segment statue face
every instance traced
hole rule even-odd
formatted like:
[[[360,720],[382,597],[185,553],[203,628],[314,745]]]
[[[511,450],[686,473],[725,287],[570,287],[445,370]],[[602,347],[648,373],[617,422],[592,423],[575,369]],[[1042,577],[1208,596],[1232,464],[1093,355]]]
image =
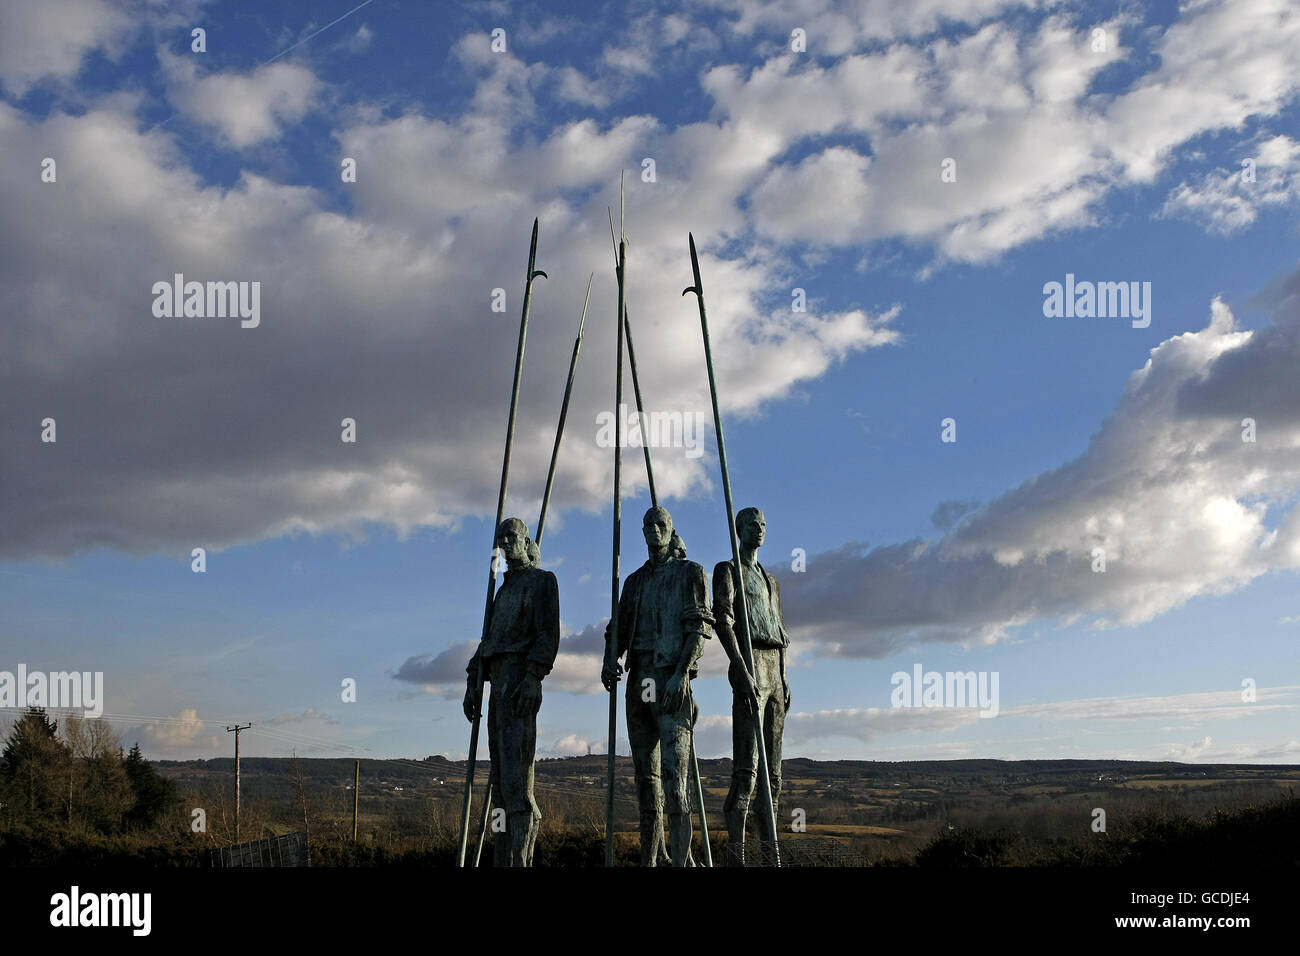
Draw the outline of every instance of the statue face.
[[[527,539],[527,529],[519,519],[506,519],[498,529],[497,540],[497,546],[501,549],[506,560],[510,562],[527,562],[528,558]]]
[[[746,517],[745,521],[741,524],[739,532],[740,544],[749,549],[756,549],[762,545],[765,539],[765,518],[761,511]]]
[[[665,509],[652,509],[646,514],[643,524],[643,531],[648,548],[653,551],[661,551],[667,548],[671,539],[673,528],[671,517]]]

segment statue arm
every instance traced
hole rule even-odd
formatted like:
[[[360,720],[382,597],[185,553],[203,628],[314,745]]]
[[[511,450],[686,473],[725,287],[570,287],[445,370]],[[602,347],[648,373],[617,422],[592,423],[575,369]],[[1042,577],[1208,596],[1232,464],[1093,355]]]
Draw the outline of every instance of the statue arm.
[[[676,670],[679,677],[686,677],[695,672],[699,660],[702,656],[708,633],[698,631],[692,632],[688,631],[684,636],[682,654]]]
[[[637,586],[633,581],[633,576],[629,575],[624,582],[617,606],[618,644],[624,646],[630,646],[630,630],[634,623],[632,619],[632,593]],[[605,630],[606,654],[606,661],[617,662],[621,656],[621,648],[611,646],[612,634],[612,622],[607,622]]]
[[[771,587],[773,598],[776,619],[779,625],[783,643],[788,647],[789,641],[788,636],[786,632],[779,580],[774,575],[768,574],[768,579],[771,583]]]
[[[787,711],[791,705],[791,695],[788,681],[786,649],[789,645],[789,639],[786,632],[780,594],[780,587],[778,579],[773,575],[768,575],[772,588],[776,619],[779,624],[783,645],[780,649],[780,669],[784,699],[784,705]]]
[[[690,562],[684,585],[682,620],[683,634],[682,650],[677,669],[679,674],[689,675],[695,670],[715,622],[715,617],[709,606],[708,585],[707,575],[702,566]]]
[[[715,567],[713,579],[713,602],[714,626],[723,649],[733,666],[743,666],[743,660],[734,630],[735,585],[731,562],[719,562]]]
[[[623,648],[631,646],[631,636],[629,630],[633,624],[632,615],[632,608],[636,590],[639,586],[639,578],[635,570],[624,582],[616,609],[618,632],[616,644],[612,630],[614,619],[607,623],[605,630],[605,649],[602,670],[602,682],[607,689],[612,691],[614,685],[622,674],[622,668],[619,662]]]
[[[481,655],[481,641],[466,667],[467,680],[465,696],[463,702],[463,710],[467,719],[473,721],[478,714],[481,704],[478,679]]]
[[[551,670],[558,652],[560,627],[557,580],[552,572],[543,572],[546,576],[534,608],[534,619],[537,635],[526,658],[526,668],[530,674],[541,681]]]

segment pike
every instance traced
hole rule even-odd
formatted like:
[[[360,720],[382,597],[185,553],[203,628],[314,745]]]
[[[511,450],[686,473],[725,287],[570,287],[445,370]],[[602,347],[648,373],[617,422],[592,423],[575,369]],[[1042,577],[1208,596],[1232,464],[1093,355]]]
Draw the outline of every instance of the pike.
[[[618,645],[619,566],[621,535],[621,467],[622,453],[621,434],[616,430],[614,457],[613,490],[613,527],[610,646],[617,651]],[[623,358],[625,335],[626,297],[626,236],[624,230],[624,203],[623,178],[620,174],[620,235],[617,270],[617,325],[616,408],[621,407],[623,387]],[[609,690],[608,723],[606,829],[605,866],[614,866],[614,793],[616,769],[617,695],[617,681]]]
[[[589,278],[578,330],[574,344],[551,459],[543,496],[535,538],[535,542],[540,549],[558,458],[573,386],[580,349],[583,337],[591,287],[594,276],[593,272]]]
[[[630,319],[625,306],[621,325],[627,343],[628,358],[639,417],[642,430],[645,426],[645,417],[630,327]],[[654,482],[649,443],[643,433],[641,441],[646,466],[648,485],[653,507],[659,506]],[[616,275],[619,269],[618,244],[615,240],[612,219],[612,213],[607,206],[612,241],[614,245]]]
[[[691,769],[699,810],[703,853],[706,866],[713,867],[704,802],[704,794],[694,747],[692,726],[690,731],[691,739],[690,753]],[[646,420],[633,346],[629,315],[625,305],[623,315],[623,329],[627,342],[628,358],[641,428],[645,427]],[[659,506],[654,482],[649,440],[643,434],[641,442],[644,454],[649,490],[653,507]],[[607,206],[612,243],[614,247],[616,275],[619,267],[617,243],[615,239],[611,212]]]
[[[693,234],[688,234],[694,285],[683,290],[682,296],[694,292],[697,297],[712,404],[730,542],[737,575],[736,602],[738,606],[736,617],[739,624],[740,649],[744,662],[750,673],[754,674],[754,666],[747,605],[731,489],[707,320],[703,287]],[[775,865],[780,866],[780,857],[767,756],[763,733],[761,712],[755,712],[755,732],[759,764],[760,794],[774,841],[773,850]]]
[[[493,528],[493,544],[480,645],[487,638],[496,586],[496,532],[504,517],[509,469],[514,433],[533,281],[537,277],[549,278],[545,272],[535,269],[539,224],[535,217],[532,231],[510,405],[495,521]],[[467,847],[474,775],[481,718],[483,688],[485,677],[481,656],[476,676],[475,705],[470,738],[457,853],[457,867],[464,867]]]
[[[594,272],[589,278],[577,335],[574,345],[547,478],[541,505],[539,518],[534,540],[540,551],[547,512],[571,395],[580,348],[582,341],[592,281],[594,277]],[[492,789],[490,778],[484,800],[474,861],[474,866],[478,866],[487,829],[491,806]]]

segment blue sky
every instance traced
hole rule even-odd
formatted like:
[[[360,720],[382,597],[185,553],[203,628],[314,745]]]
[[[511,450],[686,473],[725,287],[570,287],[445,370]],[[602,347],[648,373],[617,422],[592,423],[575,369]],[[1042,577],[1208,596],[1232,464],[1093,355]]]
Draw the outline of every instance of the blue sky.
[[[769,538],[759,558],[781,578],[793,648],[786,755],[825,758],[1086,757],[1297,763],[1300,402],[1289,357],[1300,352],[1296,211],[1300,203],[1300,11],[1278,2],[1118,4],[717,0],[685,4],[259,4],[54,1],[0,10],[0,286],[4,294],[0,427],[0,669],[103,670],[113,723],[157,759],[227,754],[226,723],[253,720],[246,754],[463,755],[462,668],[478,635],[530,224],[541,218],[538,266],[508,509],[534,525],[584,286],[594,271],[591,306],[542,560],[559,578],[565,639],[540,712],[539,750],[549,755],[605,750],[596,636],[609,609],[611,450],[597,445],[597,414],[613,407],[614,290],[606,213],[626,169],[630,308],[648,410],[710,413],[685,237],[699,242],[736,502],[765,509]],[[655,448],[656,480],[694,559],[710,568],[729,553],[712,432],[702,457]],[[892,673],[924,669],[998,672],[1001,713],[891,708]],[[190,279],[261,282],[261,322],[154,316],[151,286],[180,272]],[[1045,317],[1044,284],[1077,280],[1151,283],[1151,320]],[[710,645],[699,682],[701,755],[730,751],[725,659]],[[645,560],[638,520],[650,502],[637,449],[625,452],[623,573]],[[207,548],[207,572],[190,572],[191,548]],[[358,441],[339,441],[341,418],[356,418]],[[39,441],[45,417],[57,420],[57,443]],[[57,181],[41,181],[43,158],[56,159]],[[792,312],[792,289],[806,290],[807,312]]]

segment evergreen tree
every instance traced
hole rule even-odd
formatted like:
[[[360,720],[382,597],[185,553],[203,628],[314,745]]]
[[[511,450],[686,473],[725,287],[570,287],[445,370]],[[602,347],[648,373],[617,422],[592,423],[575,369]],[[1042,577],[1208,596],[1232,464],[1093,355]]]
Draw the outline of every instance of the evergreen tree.
[[[71,758],[68,748],[57,738],[57,724],[48,717],[44,708],[29,707],[12,728],[0,758],[0,775],[4,780],[11,808],[21,815],[53,817],[62,810],[66,816],[68,787]]]
[[[127,825],[143,827],[150,825],[175,804],[178,798],[174,782],[158,773],[152,765],[144,758],[137,742],[131,749],[124,762],[124,767],[135,797],[134,807],[126,814]]]

